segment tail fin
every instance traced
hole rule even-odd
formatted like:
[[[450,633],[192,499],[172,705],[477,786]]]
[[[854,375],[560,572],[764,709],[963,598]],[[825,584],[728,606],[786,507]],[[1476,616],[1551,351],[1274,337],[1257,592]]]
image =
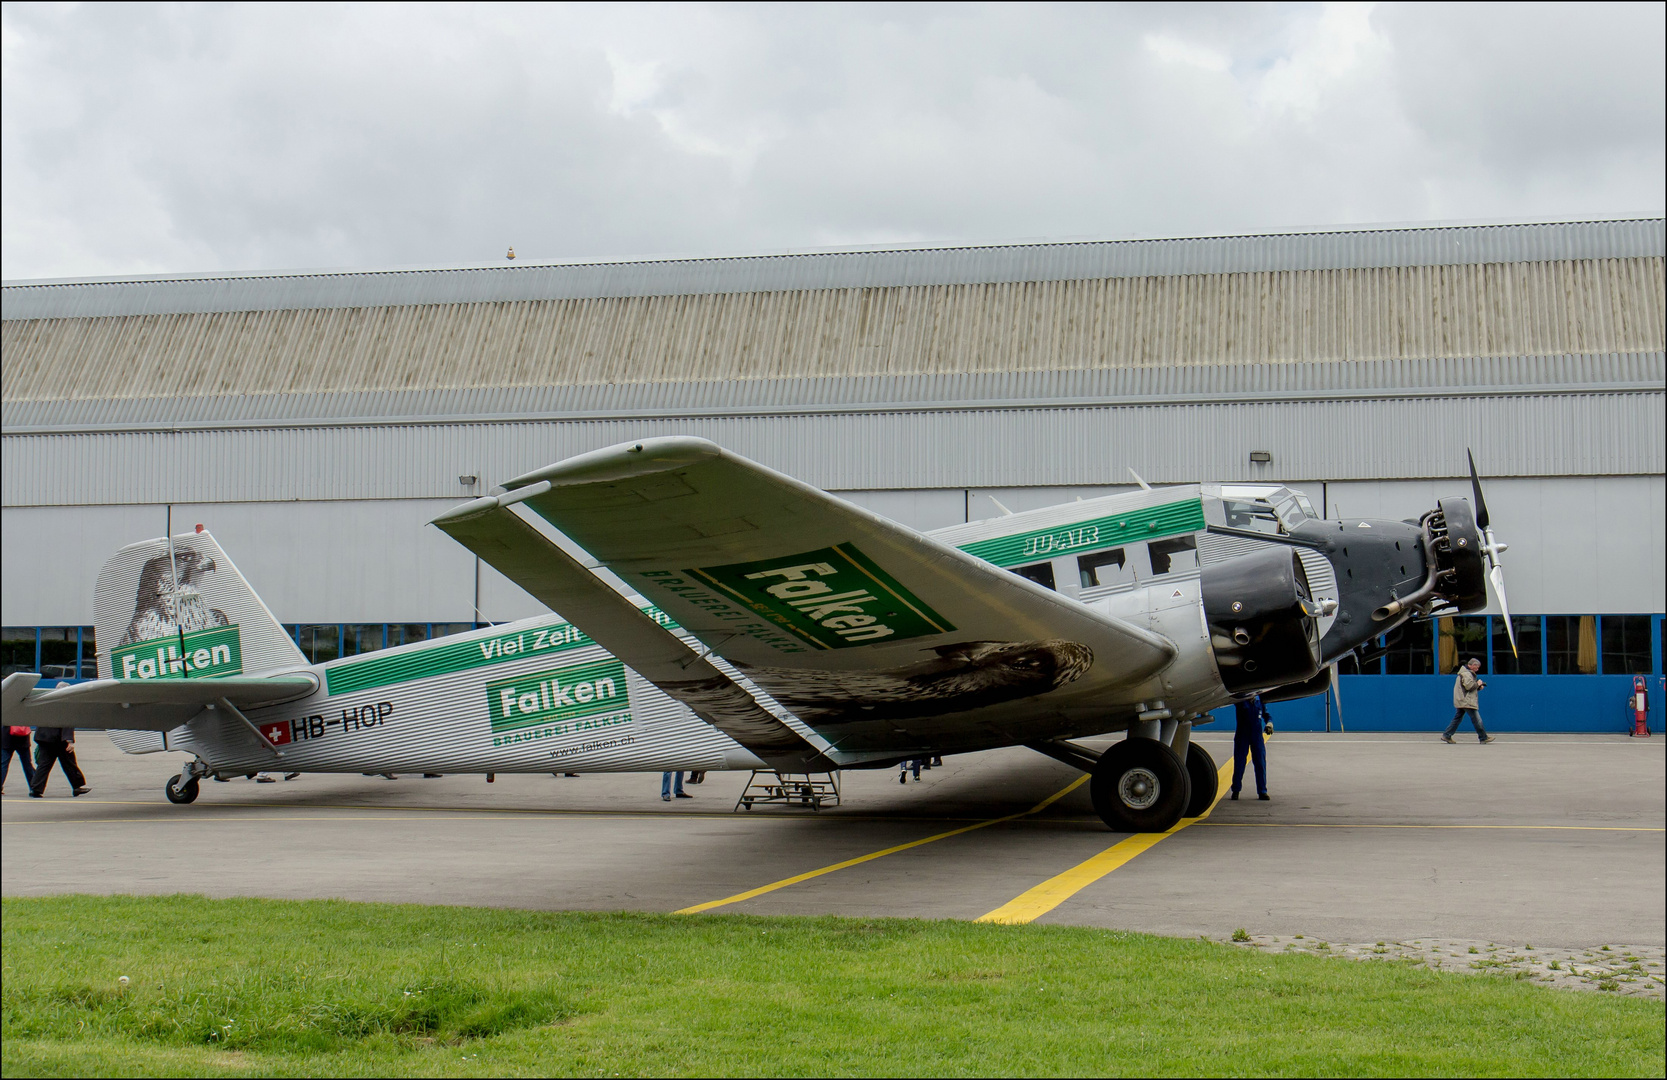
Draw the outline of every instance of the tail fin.
[[[100,678],[206,678],[261,674],[307,666],[305,657],[209,533],[198,532],[134,543],[118,551],[101,569],[95,589],[95,618]]]

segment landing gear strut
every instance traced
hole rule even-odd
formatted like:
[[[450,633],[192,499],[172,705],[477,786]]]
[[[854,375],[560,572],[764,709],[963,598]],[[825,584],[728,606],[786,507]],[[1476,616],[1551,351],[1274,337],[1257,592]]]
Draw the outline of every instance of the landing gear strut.
[[[1192,786],[1188,770],[1168,747],[1156,740],[1135,737],[1113,744],[1094,765],[1091,776],[1090,791],[1094,807],[1109,827],[1118,832],[1161,832],[1173,827],[1190,808]]]
[[[200,759],[195,759],[184,767],[181,773],[169,779],[165,787],[165,795],[171,803],[181,805],[193,803],[199,795],[201,778],[209,774],[209,766]]]

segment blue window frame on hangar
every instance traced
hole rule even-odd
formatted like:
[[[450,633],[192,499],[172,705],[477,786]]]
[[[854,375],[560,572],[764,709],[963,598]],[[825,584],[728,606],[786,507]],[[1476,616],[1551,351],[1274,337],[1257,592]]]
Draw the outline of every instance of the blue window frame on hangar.
[[[1465,448],[1474,449],[1507,553],[1513,611],[1518,651],[1511,653],[1499,613],[1412,623],[1365,661],[1339,665],[1342,718],[1349,729],[1426,727],[1460,657],[1483,658],[1493,728],[1619,730],[1623,685],[1646,673],[1660,709],[1662,613],[1667,609],[1664,222],[1654,218],[696,259],[325,274],[292,273],[4,283],[3,666],[65,680],[93,676],[92,581],[115,547],[162,533],[164,521],[205,521],[281,618],[327,617],[289,627],[305,655],[320,662],[532,615],[541,607],[423,524],[450,505],[555,459],[648,435],[697,434],[921,530],[1128,489],[1131,467],[1151,483],[1281,483],[1306,492],[1326,517],[1408,517],[1448,495],[1466,495]],[[1287,727],[1326,724],[1319,698],[1276,705]]]

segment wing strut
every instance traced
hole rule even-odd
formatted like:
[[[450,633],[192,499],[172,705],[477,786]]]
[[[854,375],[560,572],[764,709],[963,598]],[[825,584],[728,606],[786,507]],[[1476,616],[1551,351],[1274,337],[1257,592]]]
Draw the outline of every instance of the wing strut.
[[[498,499],[489,496],[460,506],[432,523],[565,618],[647,680],[776,769],[793,772],[825,772],[840,768],[820,749],[758,703],[750,693],[662,627],[640,609],[508,508],[520,491]]]

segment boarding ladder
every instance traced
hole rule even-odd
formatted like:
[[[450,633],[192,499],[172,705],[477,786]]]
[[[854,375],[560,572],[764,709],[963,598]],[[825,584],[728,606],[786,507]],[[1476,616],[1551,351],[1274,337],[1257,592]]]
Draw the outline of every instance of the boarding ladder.
[[[754,770],[734,810],[751,809],[756,805],[769,805],[804,808],[818,811],[825,806],[839,806],[840,797],[837,773],[785,773],[773,770]]]

